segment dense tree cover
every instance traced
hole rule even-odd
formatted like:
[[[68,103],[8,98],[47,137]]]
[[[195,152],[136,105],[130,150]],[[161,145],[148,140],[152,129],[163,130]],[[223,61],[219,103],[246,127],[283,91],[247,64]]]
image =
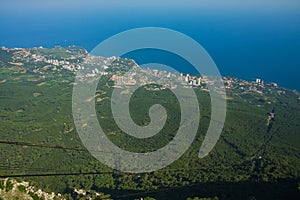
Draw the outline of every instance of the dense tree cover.
[[[260,197],[267,198],[273,196],[272,191],[276,188],[275,194],[281,194],[291,197],[299,194],[298,186],[300,165],[299,152],[300,147],[299,138],[300,105],[298,97],[293,91],[286,90],[284,94],[279,94],[275,91],[270,95],[250,94],[245,95],[233,90],[228,90],[228,111],[224,129],[220,139],[211,153],[203,159],[198,159],[198,152],[205,135],[210,119],[210,101],[208,93],[195,89],[199,102],[201,113],[200,125],[196,139],[192,145],[182,157],[166,168],[156,172],[140,174],[126,174],[113,171],[93,158],[83,146],[76,132],[72,117],[71,103],[72,97],[72,85],[74,78],[71,73],[49,74],[45,77],[30,73],[23,74],[8,68],[2,68],[0,74],[0,79],[8,81],[0,83],[0,157],[0,175],[57,173],[64,174],[95,172],[109,172],[109,173],[31,177],[23,178],[46,190],[67,193],[71,197],[78,199],[85,197],[75,196],[71,192],[76,188],[98,191],[111,194],[113,198],[133,199],[145,196],[161,199],[175,198],[186,199],[224,199],[241,198]],[[180,107],[176,98],[169,90],[151,91],[141,88],[133,94],[130,105],[131,114],[134,121],[140,125],[147,125],[149,121],[148,110],[154,104],[160,103],[166,108],[168,115],[166,126],[156,135],[147,139],[139,139],[129,136],[118,129],[112,117],[110,105],[110,97],[113,89],[107,85],[108,78],[102,78],[96,93],[101,100],[96,102],[97,116],[100,124],[112,141],[122,148],[136,152],[142,152],[153,151],[162,147],[169,143],[177,132],[180,115]],[[271,126],[267,124],[268,114],[275,107],[276,117]],[[4,142],[16,142],[8,144]],[[240,190],[244,191],[240,196]]]

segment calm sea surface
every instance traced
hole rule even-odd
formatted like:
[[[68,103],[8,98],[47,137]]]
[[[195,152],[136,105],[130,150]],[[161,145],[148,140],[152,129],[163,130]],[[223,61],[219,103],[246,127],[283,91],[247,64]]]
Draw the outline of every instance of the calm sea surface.
[[[282,86],[300,91],[300,10],[270,12],[261,10],[256,12],[252,11],[210,12],[193,10],[191,11],[166,13],[162,11],[155,13],[151,10],[133,11],[118,9],[100,10],[94,9],[86,10],[82,9],[61,11],[30,9],[20,12],[21,8],[16,8],[16,12],[9,10],[0,10],[0,46],[15,47],[29,47],[42,46],[46,47],[76,45],[84,47],[88,50],[92,50],[98,43],[115,34],[133,28],[151,26],[170,28],[184,33],[198,41],[209,53],[219,68],[222,75],[231,76],[249,80],[261,78],[269,82],[276,82]],[[127,56],[136,59],[139,64],[155,61],[170,65],[183,72],[193,72],[185,62],[176,59],[167,53],[156,51],[146,51],[128,54]]]

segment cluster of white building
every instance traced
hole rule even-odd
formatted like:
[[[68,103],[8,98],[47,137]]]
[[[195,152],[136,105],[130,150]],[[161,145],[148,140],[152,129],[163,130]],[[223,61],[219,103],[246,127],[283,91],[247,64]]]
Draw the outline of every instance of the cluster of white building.
[[[68,61],[60,60],[48,59],[50,60],[45,60],[45,62],[56,66],[64,65],[68,65],[71,63]]]
[[[188,85],[195,86],[200,86],[204,83],[204,79],[201,77],[194,76],[190,76],[188,73],[184,78],[184,80]],[[185,76],[182,74],[180,74],[180,76]]]

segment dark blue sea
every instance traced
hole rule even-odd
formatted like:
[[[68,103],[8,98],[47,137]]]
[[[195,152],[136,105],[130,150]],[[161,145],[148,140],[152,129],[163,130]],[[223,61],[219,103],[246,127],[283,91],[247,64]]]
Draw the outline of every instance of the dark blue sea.
[[[191,4],[183,6],[174,6],[162,3],[157,5],[137,3],[137,5],[121,3],[117,0],[112,3],[95,3],[94,0],[92,5],[76,3],[62,4],[55,0],[53,4],[44,4],[34,0],[26,1],[10,1],[2,0],[0,4],[0,46],[15,47],[29,47],[42,46],[47,47],[77,45],[91,50],[99,43],[110,36],[129,29],[150,26],[170,28],[190,36],[201,44],[215,61],[222,75],[236,77],[248,80],[254,80],[259,77],[268,82],[276,82],[281,86],[300,91],[300,4],[295,2],[270,5],[266,3],[262,5],[253,5],[227,6],[204,6],[200,4]],[[165,52],[146,50],[148,51],[132,53],[125,56],[136,59],[139,64],[155,61],[174,66],[177,70],[187,73],[195,72],[184,62],[174,58],[169,54]]]

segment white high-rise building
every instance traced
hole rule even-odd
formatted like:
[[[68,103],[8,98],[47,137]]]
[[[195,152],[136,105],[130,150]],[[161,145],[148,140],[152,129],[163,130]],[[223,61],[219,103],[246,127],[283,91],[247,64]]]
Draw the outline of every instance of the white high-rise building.
[[[195,78],[193,81],[193,85],[196,86],[197,84],[197,80]]]
[[[256,79],[256,83],[260,84],[262,80],[258,78]]]
[[[190,77],[188,73],[185,78],[185,82],[189,82],[189,77]]]

